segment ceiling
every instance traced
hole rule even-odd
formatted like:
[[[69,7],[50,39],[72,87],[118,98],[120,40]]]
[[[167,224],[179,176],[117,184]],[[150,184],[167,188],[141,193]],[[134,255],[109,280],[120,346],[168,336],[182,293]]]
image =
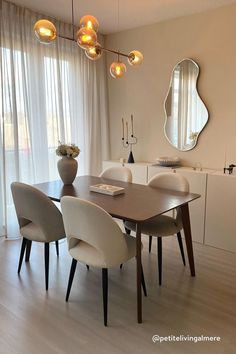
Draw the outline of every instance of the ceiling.
[[[206,11],[211,9],[230,4],[236,3],[236,0],[74,0],[75,23],[78,24],[80,17],[86,14],[91,14],[98,18],[100,25],[100,33],[107,34],[129,29],[151,24],[169,19]],[[71,0],[59,0],[55,1],[43,0],[10,0],[13,2],[31,9],[57,18],[71,23]],[[118,24],[118,1],[119,3],[119,27]]]

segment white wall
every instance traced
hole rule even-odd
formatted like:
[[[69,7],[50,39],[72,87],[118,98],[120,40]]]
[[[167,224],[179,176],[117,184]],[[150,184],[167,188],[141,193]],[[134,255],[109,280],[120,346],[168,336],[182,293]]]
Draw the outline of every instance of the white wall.
[[[142,51],[144,55],[144,64],[138,68],[130,67],[127,63],[127,73],[122,79],[116,80],[108,77],[110,122],[111,157],[115,159],[128,156],[127,150],[123,149],[121,143],[121,117],[128,118],[133,112],[135,121],[135,132],[139,139],[138,144],[134,149],[134,156],[137,161],[152,161],[159,156],[179,156],[185,165],[192,165],[197,162],[201,162],[203,167],[222,168],[224,164],[226,146],[227,148],[227,162],[236,162],[236,8],[236,4],[200,14],[193,15],[111,35],[106,36],[106,47],[113,49],[117,48],[127,53],[134,49]],[[200,136],[197,147],[188,152],[180,152],[172,147],[167,141],[163,133],[164,119],[163,103],[168,89],[172,69],[177,62],[186,57],[194,59],[200,65],[199,91],[210,113],[210,119],[205,129]],[[107,61],[108,69],[115,56],[107,55]]]

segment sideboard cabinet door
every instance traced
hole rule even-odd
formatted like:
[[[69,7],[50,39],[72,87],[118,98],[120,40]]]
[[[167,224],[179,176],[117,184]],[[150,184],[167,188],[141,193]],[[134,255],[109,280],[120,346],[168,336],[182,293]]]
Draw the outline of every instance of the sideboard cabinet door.
[[[219,172],[215,174],[209,175],[208,180],[207,196],[206,219],[206,225],[205,244],[226,250],[236,252],[236,175],[227,175]]]

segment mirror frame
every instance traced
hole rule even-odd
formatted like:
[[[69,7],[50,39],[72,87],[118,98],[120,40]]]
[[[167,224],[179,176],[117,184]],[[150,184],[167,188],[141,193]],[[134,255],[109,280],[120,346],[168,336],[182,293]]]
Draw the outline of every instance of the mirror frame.
[[[177,150],[183,152],[189,151],[196,147],[198,140],[199,136],[204,129],[207,124],[209,120],[209,112],[204,101],[199,93],[198,87],[198,83],[200,74],[200,68],[199,66],[193,59],[189,58],[184,58],[177,63],[172,70],[171,75],[170,81],[167,93],[165,97],[164,104],[165,121],[164,126],[164,133],[167,140],[171,145],[173,147]],[[207,115],[206,122],[198,134],[195,139],[195,143],[189,148],[184,149],[180,149],[172,144],[166,133],[166,126],[168,118],[166,108],[166,104],[172,85],[173,79],[173,75],[176,68],[179,65],[186,60],[190,61],[196,66],[198,70],[196,80],[196,91],[199,98],[204,106],[206,110]]]

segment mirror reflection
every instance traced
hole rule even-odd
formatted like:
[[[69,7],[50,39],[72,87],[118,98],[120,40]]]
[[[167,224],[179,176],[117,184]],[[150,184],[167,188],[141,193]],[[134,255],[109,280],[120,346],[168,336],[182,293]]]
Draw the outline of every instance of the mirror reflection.
[[[199,74],[199,67],[192,59],[184,59],[176,65],[173,70],[168,93],[165,102],[165,111],[166,115],[165,128],[165,133],[168,140],[173,146],[179,150],[184,151],[191,150],[196,146],[199,134],[202,131],[208,120],[208,112],[197,91],[197,81]]]

